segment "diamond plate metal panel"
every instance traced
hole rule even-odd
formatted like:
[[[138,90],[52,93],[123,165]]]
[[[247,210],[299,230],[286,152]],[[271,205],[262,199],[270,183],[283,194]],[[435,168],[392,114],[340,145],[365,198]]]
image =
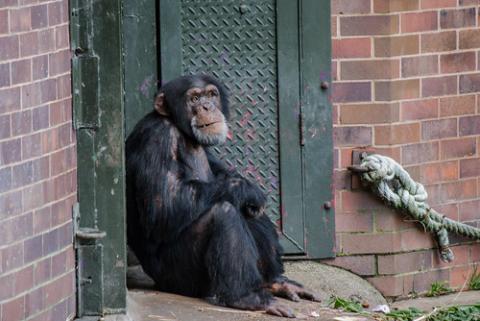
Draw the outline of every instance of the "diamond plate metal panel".
[[[200,72],[209,73],[224,81],[230,93],[231,113],[230,126],[233,136],[226,145],[216,149],[217,153],[231,166],[236,168],[246,176],[258,182],[268,195],[268,213],[273,221],[280,220],[278,127],[277,86],[276,35],[275,0],[252,0],[248,1],[226,0],[221,1],[181,0],[181,11],[182,65],[183,74],[199,73]]]

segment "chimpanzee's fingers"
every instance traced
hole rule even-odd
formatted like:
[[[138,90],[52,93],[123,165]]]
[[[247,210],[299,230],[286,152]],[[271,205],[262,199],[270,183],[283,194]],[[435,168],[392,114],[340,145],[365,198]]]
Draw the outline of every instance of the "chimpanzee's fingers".
[[[302,291],[298,291],[297,294],[303,299],[309,300],[317,302],[321,302],[321,301],[317,294],[304,290]]]

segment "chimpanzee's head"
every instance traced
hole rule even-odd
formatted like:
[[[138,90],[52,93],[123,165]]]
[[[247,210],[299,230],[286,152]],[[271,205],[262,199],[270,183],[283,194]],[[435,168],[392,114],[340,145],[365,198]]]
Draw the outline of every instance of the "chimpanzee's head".
[[[202,145],[214,145],[225,142],[228,130],[226,118],[228,118],[228,98],[225,90],[222,84],[211,76],[203,75],[191,75],[177,78],[165,84],[156,95],[155,100],[155,108],[158,113],[171,119],[176,125],[181,130]]]

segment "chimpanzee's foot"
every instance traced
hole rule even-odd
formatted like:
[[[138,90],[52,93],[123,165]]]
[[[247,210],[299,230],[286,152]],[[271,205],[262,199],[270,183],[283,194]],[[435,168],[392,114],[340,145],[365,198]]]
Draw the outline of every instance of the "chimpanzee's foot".
[[[272,296],[268,293],[263,293],[253,292],[249,294],[238,299],[234,301],[226,302],[226,305],[229,307],[244,310],[250,310],[254,311],[259,310],[264,310],[271,300]]]
[[[293,311],[289,307],[282,304],[275,300],[272,300],[270,304],[267,306],[265,310],[267,314],[273,315],[281,317],[294,318],[296,317]]]
[[[314,293],[306,289],[300,284],[287,278],[283,276],[270,285],[270,290],[274,296],[286,298],[296,302],[300,301],[300,298],[313,301],[319,302],[321,301],[318,296]]]

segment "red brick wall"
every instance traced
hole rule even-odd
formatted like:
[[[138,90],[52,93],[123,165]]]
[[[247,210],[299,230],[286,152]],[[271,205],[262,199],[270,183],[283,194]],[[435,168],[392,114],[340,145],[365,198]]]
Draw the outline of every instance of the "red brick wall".
[[[75,307],[74,268],[74,254],[72,246],[72,205],[76,200],[76,156],[74,135],[72,129],[68,11],[68,0],[0,0],[0,320],[46,320],[50,321],[65,320],[73,316]]]
[[[405,296],[412,292],[423,293],[434,280],[447,280],[452,287],[460,288],[468,278],[475,262],[480,262],[480,244],[472,245],[452,235],[450,239],[458,244],[452,248],[457,258],[450,264],[441,263],[431,236],[413,223],[403,221],[400,214],[388,209],[371,194],[360,189],[352,189],[350,176],[346,168],[352,161],[352,149],[364,147],[392,157],[404,165],[414,178],[426,185],[429,195],[429,204],[449,217],[477,225],[480,220],[480,57],[479,0],[332,0],[334,134],[335,157],[337,249],[339,257],[331,262],[366,277],[387,296]]]

